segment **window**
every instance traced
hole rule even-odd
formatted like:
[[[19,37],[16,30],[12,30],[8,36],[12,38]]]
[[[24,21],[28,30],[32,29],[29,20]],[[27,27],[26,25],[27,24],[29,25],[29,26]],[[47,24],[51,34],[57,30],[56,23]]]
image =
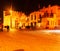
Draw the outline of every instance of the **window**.
[[[27,18],[27,21],[29,21],[29,18]]]
[[[50,17],[53,17],[53,13],[51,11]]]
[[[36,26],[36,22],[34,22],[34,26]]]
[[[36,20],[36,14],[34,17],[34,20]]]
[[[41,15],[39,17],[41,23],[42,19],[42,16]]]
[[[51,9],[50,17],[53,17],[53,13]]]
[[[33,15],[31,15],[31,20],[33,20]]]
[[[58,25],[60,25],[60,20],[58,20]]]
[[[31,21],[31,27],[33,27],[33,23]]]
[[[40,14],[39,17],[38,23],[42,22],[42,16]]]
[[[47,11],[44,13],[44,17],[49,17],[49,13]]]
[[[47,21],[47,25],[49,25],[49,21]]]

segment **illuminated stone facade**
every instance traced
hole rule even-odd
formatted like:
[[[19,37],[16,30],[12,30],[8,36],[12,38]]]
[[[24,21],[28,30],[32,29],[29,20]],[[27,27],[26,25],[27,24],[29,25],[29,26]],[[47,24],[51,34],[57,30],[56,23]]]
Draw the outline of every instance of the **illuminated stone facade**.
[[[60,27],[60,6],[54,5],[56,6],[50,6],[50,4],[47,8],[43,7],[43,8],[37,11],[33,12],[30,14],[30,19],[29,17],[31,23],[32,21],[33,25],[35,21],[37,26],[37,27],[40,26],[40,29],[53,29],[58,28],[59,25]],[[33,21],[32,19],[33,16]],[[35,18],[36,16],[36,20]],[[41,25],[39,25],[39,24],[40,24]]]
[[[41,9],[37,11],[35,11],[29,14],[31,15],[28,16],[21,12],[16,11],[12,11],[12,13],[8,12],[9,11],[5,11],[3,12],[4,20],[4,26],[7,26],[8,25],[12,28],[18,28],[18,29],[22,27],[23,28],[25,29],[27,25],[28,26],[31,28],[42,29],[55,29],[59,28],[60,30],[60,6],[56,5],[52,6],[49,5],[48,7],[44,7]]]
[[[8,11],[3,11],[4,22],[3,25],[4,27],[8,25],[10,28],[19,28],[19,26],[23,25],[24,22],[25,24],[26,16],[24,13],[16,11],[12,11],[11,13]]]

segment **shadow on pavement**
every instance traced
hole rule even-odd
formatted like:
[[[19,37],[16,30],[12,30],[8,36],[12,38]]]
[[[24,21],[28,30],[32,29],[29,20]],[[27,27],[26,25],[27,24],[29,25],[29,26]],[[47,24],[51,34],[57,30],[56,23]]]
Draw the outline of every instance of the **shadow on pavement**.
[[[17,50],[13,50],[16,51],[24,51],[24,49],[15,49]]]

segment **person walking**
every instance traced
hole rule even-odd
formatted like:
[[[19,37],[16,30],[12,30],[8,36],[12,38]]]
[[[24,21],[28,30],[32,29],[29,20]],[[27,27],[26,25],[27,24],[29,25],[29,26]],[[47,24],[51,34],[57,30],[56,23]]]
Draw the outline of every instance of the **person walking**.
[[[7,24],[7,32],[9,32],[9,26]]]

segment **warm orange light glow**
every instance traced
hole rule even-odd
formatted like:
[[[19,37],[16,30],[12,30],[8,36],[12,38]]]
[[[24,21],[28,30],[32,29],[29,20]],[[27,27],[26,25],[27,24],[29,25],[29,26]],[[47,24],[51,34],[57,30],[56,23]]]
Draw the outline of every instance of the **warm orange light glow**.
[[[20,21],[19,27],[22,27],[22,23]]]
[[[60,30],[42,30],[42,32],[51,33],[60,33]]]
[[[8,10],[6,13],[3,13],[7,15],[4,15],[4,23],[6,25],[8,24],[9,26],[12,25],[14,28],[16,24],[17,24],[17,26],[22,26],[23,25],[24,26],[30,25],[30,26],[32,25],[35,26],[36,25],[37,28],[37,26],[40,28],[40,27],[42,27],[42,29],[54,29],[56,27],[56,25],[60,25],[60,12],[59,11],[60,11],[60,9],[56,9],[59,8],[59,6],[50,6],[46,8],[42,8],[40,11],[38,10],[38,11],[34,11],[34,12],[30,13],[30,15],[29,16],[27,16],[24,13],[21,13],[22,12],[14,11],[11,9]],[[48,13],[47,16],[44,16],[45,15],[45,12]],[[17,23],[15,21],[17,17],[17,21],[19,21]],[[10,11],[8,12],[8,11]],[[11,13],[9,14],[9,13]],[[51,16],[51,15],[53,15]],[[59,17],[57,18],[57,17]],[[55,8],[55,9],[54,9]],[[47,12],[46,11],[47,11]],[[40,15],[41,15],[41,16]],[[16,23],[16,24],[15,23]],[[32,23],[32,24],[31,24]]]
[[[4,26],[5,26],[9,25],[10,27],[10,15],[7,15],[6,17],[5,12],[4,10]]]
[[[38,23],[38,27],[40,27],[40,23]]]
[[[10,28],[10,31],[14,32],[16,29],[14,29]]]
[[[12,12],[12,10],[8,10],[10,11],[11,14]]]

